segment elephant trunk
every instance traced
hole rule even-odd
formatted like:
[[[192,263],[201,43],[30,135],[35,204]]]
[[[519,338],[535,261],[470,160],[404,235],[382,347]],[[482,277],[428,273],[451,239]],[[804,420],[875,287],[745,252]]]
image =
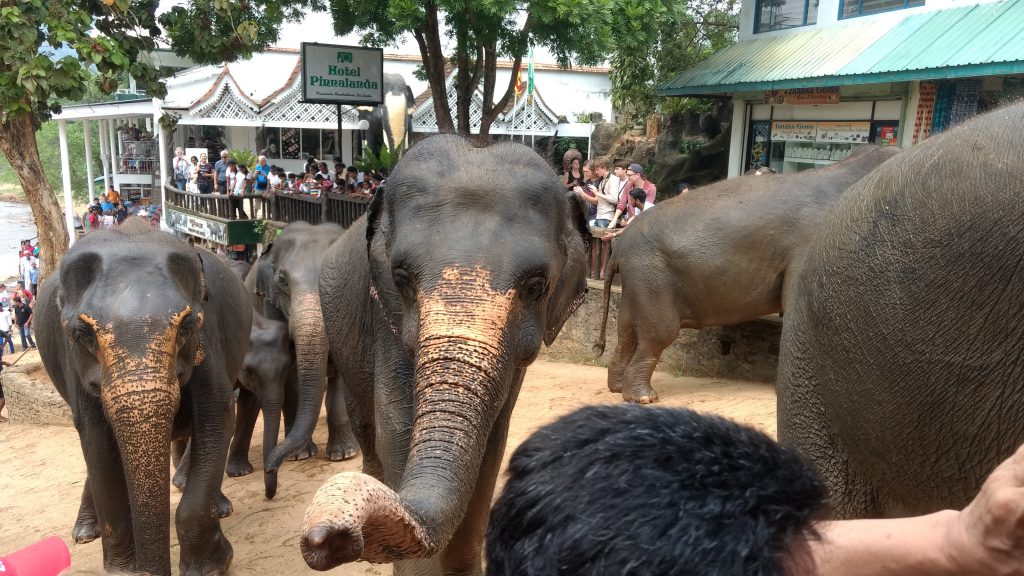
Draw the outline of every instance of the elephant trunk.
[[[100,391],[100,397],[121,453],[126,476],[133,523],[133,536],[137,560],[136,571],[160,575],[170,575],[169,490],[169,445],[174,417],[179,407],[180,393],[175,365],[174,340],[171,334],[153,341],[145,355],[139,356],[128,353],[116,345],[102,346],[104,354]]]
[[[318,292],[314,290],[297,295],[293,298],[289,323],[295,347],[299,389],[295,421],[282,443],[276,445],[265,459],[265,489],[268,499],[276,493],[277,473],[283,461],[309,443],[319,416],[325,393],[328,352],[326,334]]]
[[[446,545],[464,517],[475,489],[490,432],[507,399],[510,364],[506,330],[514,296],[514,292],[496,293],[478,278],[468,278],[476,292],[459,292],[466,279],[455,277],[455,290],[442,289],[439,298],[420,298],[420,326],[414,388],[414,420],[411,432],[409,457],[398,493],[376,480],[358,473],[343,473],[332,478],[319,489],[304,519],[301,547],[307,563],[311,568],[324,570],[344,562],[360,559],[372,562],[392,562],[399,559],[431,557]]]
[[[264,383],[264,394],[260,401],[264,419],[263,442],[263,457],[264,471],[268,469],[271,453],[277,444],[280,433],[283,387],[284,381]],[[276,474],[270,474],[264,473],[265,488],[265,495],[269,500],[275,496],[277,487]],[[283,374],[282,378],[287,378],[287,374]]]

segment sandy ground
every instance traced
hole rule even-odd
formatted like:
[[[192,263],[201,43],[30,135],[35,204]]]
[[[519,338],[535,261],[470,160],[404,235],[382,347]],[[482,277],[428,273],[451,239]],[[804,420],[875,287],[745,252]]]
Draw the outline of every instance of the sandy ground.
[[[75,546],[69,537],[77,511],[85,470],[76,432],[72,427],[44,427],[2,422],[0,426],[0,554],[24,547],[50,535],[60,535],[72,550],[72,574],[94,574],[103,567],[100,541]],[[249,476],[225,479],[223,490],[233,502],[234,514],[221,522],[225,533],[234,548],[234,562],[229,574],[316,574],[304,564],[298,546],[299,528],[305,508],[321,483],[336,472],[359,470],[359,458],[336,464],[321,458],[288,463],[281,469],[278,496],[270,502],[264,499],[258,440],[261,433],[257,428],[250,457],[257,471]],[[604,368],[540,361],[530,367],[512,419],[507,457],[532,431],[579,406],[620,402],[620,396],[606,391]],[[686,406],[702,411],[722,414],[775,435],[775,397],[773,384],[675,377],[657,372],[653,381],[664,406]],[[390,567],[357,563],[334,570],[333,574],[348,576],[391,574]],[[323,417],[314,437],[323,450],[327,435]],[[172,565],[177,574],[177,542],[172,528]],[[172,507],[176,505],[181,495],[172,488]]]

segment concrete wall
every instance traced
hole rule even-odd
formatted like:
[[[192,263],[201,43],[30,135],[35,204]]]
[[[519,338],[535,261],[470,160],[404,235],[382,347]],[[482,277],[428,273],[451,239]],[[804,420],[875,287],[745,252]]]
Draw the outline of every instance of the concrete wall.
[[[699,330],[681,329],[676,341],[662,355],[657,370],[686,376],[714,377],[765,382],[772,382],[776,379],[781,322],[773,320],[761,320],[726,328],[710,328]],[[590,290],[586,301],[567,322],[553,346],[542,352],[547,359],[607,366],[616,345],[617,324],[616,320],[621,291],[617,286],[612,288],[605,353],[598,359],[594,359],[592,348],[599,334],[603,296],[603,282],[589,281]],[[730,353],[723,356],[721,342],[723,337],[732,340]]]
[[[2,376],[6,405],[11,421],[26,424],[61,425],[73,425],[71,408],[57,392],[44,371],[41,363],[36,362],[23,365],[19,364],[11,368],[5,368]]]

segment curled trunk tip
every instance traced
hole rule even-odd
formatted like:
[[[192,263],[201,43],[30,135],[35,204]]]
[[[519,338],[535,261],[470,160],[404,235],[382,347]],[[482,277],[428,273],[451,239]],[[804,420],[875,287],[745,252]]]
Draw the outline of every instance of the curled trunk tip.
[[[365,474],[350,472],[335,475],[319,488],[304,517],[300,545],[305,562],[313,569],[326,570],[347,562],[362,560],[377,563],[386,563],[407,558],[425,558],[434,555],[438,548],[416,518],[411,515],[400,502],[398,494],[376,479]],[[364,537],[364,532],[371,532],[375,537],[367,541]]]

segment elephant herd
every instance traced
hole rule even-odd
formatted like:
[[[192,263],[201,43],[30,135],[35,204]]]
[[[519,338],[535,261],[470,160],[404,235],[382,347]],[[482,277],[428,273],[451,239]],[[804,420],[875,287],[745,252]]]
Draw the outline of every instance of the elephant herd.
[[[38,295],[36,326],[43,364],[73,413],[88,471],[74,537],[81,542],[101,536],[106,570],[170,575],[169,445],[173,444],[184,494],[175,514],[182,575],[226,572],[233,552],[218,523],[231,507],[220,491],[223,476],[252,473],[247,453],[257,413],[264,412],[263,467],[267,497],[274,497],[283,460],[317,453],[310,439],[326,397],[329,434],[326,454],[335,461],[363,453],[363,472],[336,474],[319,489],[303,520],[300,548],[307,564],[322,571],[349,561],[394,562],[396,574],[480,574],[483,539],[513,409],[527,368],[585,298],[589,233],[583,205],[563,189],[545,162],[527,147],[506,143],[479,149],[454,136],[435,136],[410,148],[362,219],[349,228],[291,224],[249,271],[232,269],[216,257],[160,232],[132,224],[83,238],[69,251]],[[1024,441],[1024,367],[1018,351],[1024,339],[1024,182],[1014,168],[1023,151],[1024,104],[981,116],[902,153],[872,147],[829,169],[793,175],[749,176],[715,184],[662,203],[632,224],[615,244],[606,288],[617,274],[623,283],[618,342],[608,371],[608,386],[630,402],[655,402],[649,379],[660,354],[680,329],[731,324],[785,309],[778,389],[778,433],[824,475],[834,517],[898,516],[964,506],[990,470]]]

